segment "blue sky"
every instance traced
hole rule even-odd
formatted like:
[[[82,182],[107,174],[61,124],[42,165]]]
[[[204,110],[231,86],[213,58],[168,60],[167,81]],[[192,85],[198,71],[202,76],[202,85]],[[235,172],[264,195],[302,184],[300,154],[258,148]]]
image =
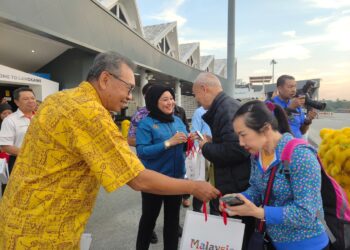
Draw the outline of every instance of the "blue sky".
[[[297,79],[322,78],[320,97],[328,99],[350,99],[350,0],[263,0],[236,0],[236,55],[238,62],[238,78],[248,81],[249,76],[271,75],[272,68],[270,62],[273,58],[278,62],[275,66],[275,77],[284,74],[294,75]],[[173,21],[178,21],[178,35],[180,43],[193,42],[200,42],[201,55],[213,54],[216,59],[226,58],[227,26],[227,0],[137,0],[140,15],[143,26]]]

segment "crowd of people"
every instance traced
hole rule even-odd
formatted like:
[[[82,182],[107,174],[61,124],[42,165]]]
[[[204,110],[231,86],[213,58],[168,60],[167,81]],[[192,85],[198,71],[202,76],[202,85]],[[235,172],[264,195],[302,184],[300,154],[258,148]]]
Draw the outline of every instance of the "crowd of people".
[[[127,140],[121,134],[110,115],[110,111],[120,112],[132,98],[132,92],[135,87],[134,63],[112,51],[97,55],[85,81],[75,88],[59,92],[46,98],[37,112],[34,92],[28,88],[20,88],[13,93],[18,110],[11,114],[11,106],[5,103],[0,105],[1,124],[0,143],[2,152],[9,155],[10,180],[0,203],[0,249],[22,249],[34,247],[41,249],[78,249],[80,238],[92,210],[100,185],[109,193],[124,185],[141,192],[141,215],[135,244],[137,250],[146,249],[158,240],[154,230],[161,208],[164,204],[164,223],[163,228],[164,250],[177,250],[180,231],[179,214],[181,203],[189,200],[189,195],[193,195],[193,211],[202,212],[202,203],[210,201],[210,213],[218,216],[223,209],[231,216],[240,219],[246,224],[242,249],[248,249],[252,235],[256,230],[256,225],[263,221],[272,247],[278,249],[327,249],[328,237],[317,213],[323,213],[320,189],[321,181],[320,166],[317,161],[315,151],[311,146],[299,147],[292,156],[290,181],[282,174],[281,153],[286,144],[294,137],[300,138],[305,135],[317,113],[312,109],[304,113],[305,96],[296,96],[296,81],[292,76],[284,75],[277,79],[278,94],[268,101],[251,101],[243,104],[224,93],[220,81],[214,74],[207,72],[200,73],[194,81],[192,91],[199,106],[192,118],[192,127],[188,124],[184,109],[176,104],[174,89],[160,84],[148,84],[141,90],[147,106],[139,108],[132,118]],[[187,180],[185,162],[188,139],[194,140],[206,161],[206,171],[211,174],[212,182]],[[262,207],[265,191],[271,172],[275,174],[271,201]],[[226,206],[218,199],[219,195],[239,197],[244,203],[239,206]],[[136,155],[129,147],[136,147]],[[200,131],[203,137],[199,137],[196,131]]]

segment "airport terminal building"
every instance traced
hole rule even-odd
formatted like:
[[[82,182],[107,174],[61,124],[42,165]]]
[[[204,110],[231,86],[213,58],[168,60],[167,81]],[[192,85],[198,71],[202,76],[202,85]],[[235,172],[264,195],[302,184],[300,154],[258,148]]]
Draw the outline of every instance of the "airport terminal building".
[[[228,85],[227,74],[227,59],[217,59],[212,55],[201,55],[199,43],[178,44],[177,22],[164,23],[148,26],[142,26],[136,0],[61,0],[57,1],[37,0],[0,0],[0,96],[11,100],[11,92],[19,86],[28,86],[33,88],[39,100],[43,100],[46,96],[59,90],[75,87],[84,80],[94,57],[100,52],[115,51],[131,59],[138,66],[135,72],[136,82],[136,88],[133,94],[133,99],[124,115],[130,116],[136,111],[137,107],[145,105],[140,89],[148,82],[166,84],[175,89],[177,104],[185,108],[187,114],[190,118],[197,105],[192,94],[192,83],[200,72],[207,71],[215,73],[224,85]],[[240,89],[235,97],[241,99],[245,96],[257,98],[264,92],[251,89],[247,90]]]

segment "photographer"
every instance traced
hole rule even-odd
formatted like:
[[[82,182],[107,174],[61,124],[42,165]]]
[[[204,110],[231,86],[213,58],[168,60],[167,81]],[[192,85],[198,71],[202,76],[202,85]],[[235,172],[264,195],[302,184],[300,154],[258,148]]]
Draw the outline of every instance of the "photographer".
[[[284,108],[286,112],[288,117],[288,121],[292,131],[293,135],[297,138],[301,138],[308,130],[310,125],[317,114],[314,109],[309,110],[306,115],[303,110],[306,100],[306,95],[297,95],[296,87],[297,85],[294,77],[287,75],[283,75],[278,78],[277,83],[278,95],[272,98],[272,101],[277,104]]]

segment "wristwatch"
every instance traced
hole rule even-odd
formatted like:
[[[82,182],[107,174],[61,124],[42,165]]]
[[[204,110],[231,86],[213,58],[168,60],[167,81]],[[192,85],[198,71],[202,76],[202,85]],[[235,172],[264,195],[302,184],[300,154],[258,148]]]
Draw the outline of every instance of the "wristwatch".
[[[169,141],[167,139],[164,143],[165,149],[167,149],[171,146]]]

